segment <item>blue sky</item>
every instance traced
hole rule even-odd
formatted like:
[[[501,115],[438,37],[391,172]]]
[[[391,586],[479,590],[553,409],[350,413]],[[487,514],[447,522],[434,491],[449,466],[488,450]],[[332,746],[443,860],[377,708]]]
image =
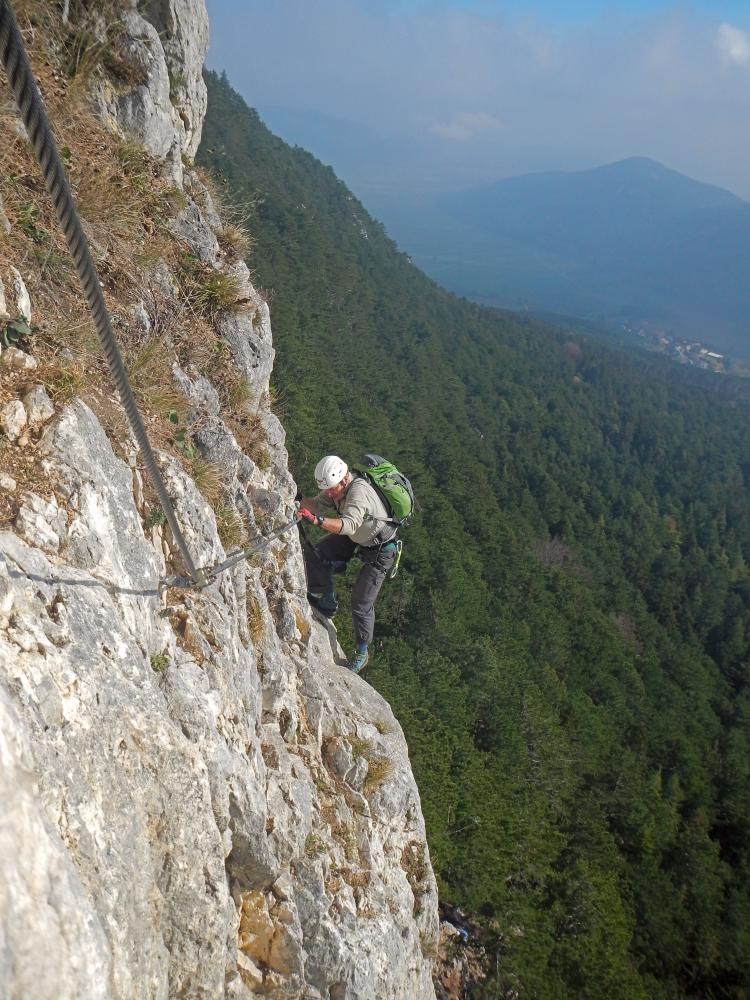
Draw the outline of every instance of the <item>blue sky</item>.
[[[746,0],[694,0],[690,3],[679,4],[665,0],[632,0],[628,3],[597,0],[570,0],[566,3],[559,0],[387,0],[384,4],[381,0],[381,5],[408,10],[422,10],[439,7],[450,7],[489,13],[501,13],[532,14],[560,24],[578,24],[593,20],[614,10],[633,15],[653,14],[678,7],[708,14],[719,12],[723,18],[735,18],[747,22],[750,17]]]
[[[576,0],[564,3],[536,0],[207,0],[211,34],[208,66],[226,70],[232,85],[289,141],[298,141],[327,162],[360,194],[377,189],[412,191],[466,187],[533,170],[580,169],[636,155],[651,157],[700,180],[716,183],[750,199],[750,0],[694,0],[690,4],[632,0],[626,4]]]
[[[599,0],[569,0],[565,3],[558,0],[540,0],[533,2],[526,0],[510,0],[504,3],[497,2],[493,3],[488,0],[465,0],[465,2],[454,4],[465,8],[504,9],[532,10],[556,20],[588,18],[615,8],[632,13],[652,13],[679,5],[663,0],[630,0],[626,3],[606,2]],[[681,6],[697,10],[714,11],[719,8],[724,16],[735,16],[747,11],[747,5],[739,0],[722,3],[715,0],[695,0]],[[404,6],[430,6],[430,0],[404,0]]]

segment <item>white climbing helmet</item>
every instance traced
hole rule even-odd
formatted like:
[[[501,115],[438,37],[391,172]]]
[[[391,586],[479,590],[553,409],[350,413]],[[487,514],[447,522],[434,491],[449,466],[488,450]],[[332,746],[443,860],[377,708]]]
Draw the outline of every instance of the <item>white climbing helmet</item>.
[[[317,465],[315,471],[315,477],[318,487],[322,490],[330,489],[338,485],[348,473],[348,467],[342,459],[334,455],[329,455],[322,458]]]

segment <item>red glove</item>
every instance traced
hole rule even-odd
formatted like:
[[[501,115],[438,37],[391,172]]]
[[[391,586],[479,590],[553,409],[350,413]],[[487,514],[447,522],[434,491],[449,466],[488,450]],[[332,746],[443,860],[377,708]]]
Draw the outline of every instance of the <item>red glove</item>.
[[[320,526],[323,519],[318,516],[305,507],[299,507],[297,512],[300,518],[304,519],[313,524]]]

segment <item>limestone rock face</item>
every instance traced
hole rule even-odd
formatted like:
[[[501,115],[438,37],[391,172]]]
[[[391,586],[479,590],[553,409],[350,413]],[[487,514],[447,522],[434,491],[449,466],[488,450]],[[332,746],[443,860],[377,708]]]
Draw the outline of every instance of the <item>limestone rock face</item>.
[[[0,702],[4,791],[2,917],[11,948],[3,973],[11,995],[26,995],[23,950],[43,924],[51,985],[35,980],[34,996],[239,996],[375,998],[433,997],[429,964],[437,933],[435,890],[418,799],[401,730],[382,697],[333,658],[329,633],[307,615],[299,543],[292,535],[271,544],[259,565],[242,564],[201,592],[186,592],[164,608],[158,582],[166,566],[145,529],[133,499],[133,470],[116,455],[93,413],[79,401],[50,423],[39,445],[61,503],[30,499],[36,535],[23,525],[0,534]],[[180,468],[165,466],[179,519],[200,565],[224,557],[211,510]],[[290,480],[275,483],[283,506],[290,502]]]
[[[17,400],[10,400],[0,411],[0,428],[8,439],[12,442],[16,441],[20,436],[27,423],[27,413],[21,401]]]
[[[116,116],[121,127],[144,146],[148,152],[159,158],[164,158],[176,144],[174,115],[170,100],[170,89],[168,68],[157,29],[138,13],[129,11],[123,15],[123,24],[128,36],[127,42],[123,45],[123,53],[142,77],[143,82],[118,97],[116,101]]]
[[[10,264],[7,268],[3,260],[0,264],[0,318],[8,316],[21,317],[30,323],[32,316],[30,298],[23,278],[19,270]],[[0,201],[0,223],[4,216],[2,212],[2,204]]]
[[[23,398],[23,403],[28,416],[29,425],[36,426],[43,424],[54,415],[54,406],[46,391],[42,385],[35,385]]]
[[[0,366],[9,369],[20,371],[29,371],[36,368],[38,363],[33,356],[12,346],[5,349],[0,357]]]
[[[0,981],[3,985],[3,995],[24,997],[57,995],[62,1000],[103,1000],[111,995],[109,984],[111,969],[110,952],[100,920],[82,887],[78,871],[58,830],[50,822],[40,795],[28,733],[18,717],[8,692],[0,687],[0,792],[4,806],[0,822],[0,912],[3,916],[4,947],[0,952]]]
[[[256,403],[267,389],[273,365],[274,353],[272,342],[270,315],[267,303],[255,294],[250,283],[248,267],[242,261],[233,268],[239,285],[241,297],[251,304],[251,308],[222,318],[220,327],[222,335],[229,345],[236,363],[247,372],[252,398]]]
[[[228,263],[217,237],[220,220],[197,176],[184,171],[185,210],[173,221],[173,231],[207,267],[230,275],[239,293],[215,321],[244,388],[255,437],[243,445],[223,417],[218,388],[189,363],[173,366],[174,380],[187,401],[186,427],[203,461],[221,470],[224,498],[251,538],[269,539],[265,547],[200,590],[163,585],[180,567],[172,534],[152,519],[134,448],[127,434],[111,442],[94,412],[80,400],[54,405],[33,373],[37,359],[12,347],[0,356],[15,398],[3,399],[3,456],[14,460],[0,478],[0,488],[13,502],[13,518],[0,535],[0,995],[50,1000],[273,997],[303,1000],[434,1000],[431,972],[438,939],[437,899],[419,800],[402,731],[385,701],[361,678],[347,672],[334,628],[310,618],[299,535],[290,526],[296,486],[289,472],[283,427],[272,411],[269,384],[274,355],[269,309],[242,262]],[[110,94],[108,108],[152,151],[176,164],[198,144],[205,98],[199,74],[206,43],[204,0],[145,0],[125,5],[126,51],[144,72],[129,94]],[[209,568],[226,558],[216,514],[176,457],[157,455],[178,520],[196,565]],[[179,313],[178,282],[164,261],[149,274],[166,310]],[[152,324],[145,296],[124,308],[147,334]]]
[[[177,111],[182,137],[181,148],[192,161],[200,143],[203,122],[207,105],[207,95],[202,70],[208,47],[208,18],[204,0],[141,0],[139,6],[144,16],[156,29],[161,40],[170,76],[172,102]]]
[[[182,180],[182,155],[192,160],[198,148],[207,102],[206,88],[202,76],[202,69],[208,46],[208,20],[204,0],[143,0],[124,12],[119,26],[125,35],[120,54],[130,65],[137,83],[128,87],[105,87],[100,94],[101,105],[122,129],[156,157],[169,160],[176,180]]]

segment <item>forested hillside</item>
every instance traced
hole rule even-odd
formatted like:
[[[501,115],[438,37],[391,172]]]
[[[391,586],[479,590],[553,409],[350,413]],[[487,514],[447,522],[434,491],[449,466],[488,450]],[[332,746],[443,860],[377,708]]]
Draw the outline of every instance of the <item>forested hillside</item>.
[[[366,679],[388,697],[406,732],[426,818],[431,852],[443,897],[476,913],[485,928],[489,971],[481,996],[661,1000],[682,997],[744,998],[750,995],[750,703],[748,688],[750,624],[750,416],[747,404],[692,385],[586,339],[485,310],[441,291],[410,264],[328,167],[273,137],[224,79],[208,74],[209,110],[199,159],[226,188],[256,240],[250,262],[270,298],[277,355],[274,378],[297,480],[309,491],[315,461],[328,450],[352,460],[368,449],[387,455],[412,476],[422,511],[405,533],[403,570],[378,603],[378,645]]]

